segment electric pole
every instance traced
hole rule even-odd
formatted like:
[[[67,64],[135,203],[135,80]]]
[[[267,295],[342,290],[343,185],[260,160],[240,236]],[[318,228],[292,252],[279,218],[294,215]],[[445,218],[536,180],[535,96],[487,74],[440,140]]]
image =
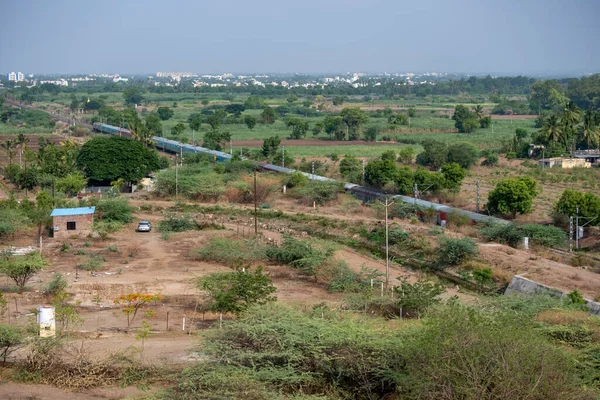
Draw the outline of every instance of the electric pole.
[[[254,210],[255,222],[254,220],[255,235],[259,234],[258,233],[257,214],[257,185],[256,170],[254,170]]]
[[[364,186],[365,180],[365,161],[366,160],[362,159],[362,182]]]
[[[480,181],[481,180],[477,179],[476,184],[476,213],[479,213],[480,211]]]
[[[394,201],[390,202],[388,197],[386,195],[385,200],[385,231],[386,253],[386,287],[389,287],[389,260],[390,262],[389,255],[389,237],[388,216],[388,207],[394,204]]]
[[[282,167],[286,168],[285,167],[285,148],[286,147],[282,146]]]
[[[315,163],[316,162],[312,161],[312,172],[313,178],[314,180],[315,170]]]
[[[575,246],[578,251],[579,247],[579,207],[576,207],[576,221],[575,240],[576,246]]]
[[[573,216],[570,216],[569,219],[569,251],[572,252],[573,250]]]

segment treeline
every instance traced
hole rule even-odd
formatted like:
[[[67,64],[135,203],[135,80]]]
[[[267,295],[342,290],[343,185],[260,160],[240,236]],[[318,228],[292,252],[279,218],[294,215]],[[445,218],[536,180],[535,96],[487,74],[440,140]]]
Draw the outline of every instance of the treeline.
[[[423,97],[435,95],[445,95],[454,96],[464,94],[503,97],[511,95],[533,95],[531,110],[535,112],[540,110],[536,93],[544,85],[563,92],[581,108],[600,108],[600,73],[588,77],[548,80],[537,80],[526,76],[508,77],[472,77],[454,80],[435,80],[425,83],[408,84],[401,80],[393,78],[365,78],[358,81],[359,86],[355,88],[347,82],[341,82],[324,86],[317,84],[313,87],[298,87],[290,88],[270,85],[226,86],[212,87],[208,86],[194,87],[191,81],[186,81],[174,86],[155,86],[153,80],[136,78],[127,83],[119,83],[98,81],[90,82],[81,82],[75,87],[64,87],[51,84],[44,84],[28,88],[14,88],[14,92],[24,101],[38,101],[44,94],[57,95],[61,93],[77,93],[83,91],[88,94],[94,94],[106,92],[120,92],[131,87],[138,87],[151,93],[167,94],[172,93],[191,93],[198,95],[213,93],[232,94],[241,94],[265,97],[285,97],[292,93],[301,96],[367,96],[368,101],[372,95],[381,98],[395,98],[401,96],[410,96]],[[305,78],[302,82],[307,83],[317,78]]]

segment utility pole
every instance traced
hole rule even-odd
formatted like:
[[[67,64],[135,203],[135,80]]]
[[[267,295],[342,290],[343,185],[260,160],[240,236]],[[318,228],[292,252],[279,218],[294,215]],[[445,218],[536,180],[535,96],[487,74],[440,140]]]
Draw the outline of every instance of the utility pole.
[[[282,146],[282,167],[286,168],[285,167],[285,148],[286,147]]]
[[[579,207],[576,207],[576,221],[575,240],[576,245],[575,247],[578,251],[579,247]]]
[[[257,214],[257,185],[256,170],[254,170],[254,210],[255,222],[254,220],[255,235],[259,234],[258,233]]]
[[[476,213],[479,213],[480,211],[480,181],[481,180],[477,179],[476,184]]]
[[[230,155],[233,155],[232,146],[232,141],[230,138]]]
[[[176,155],[176,199],[178,199],[178,164],[178,158]]]
[[[316,162],[312,161],[312,172],[313,178],[314,180],[315,170],[315,163]]]
[[[192,141],[194,146],[196,146],[195,137],[195,131],[196,130],[192,129],[193,139]]]
[[[570,216],[569,219],[569,251],[572,252],[573,250],[573,216]]]
[[[362,159],[362,182],[364,186],[365,180],[365,161],[366,160]]]
[[[385,229],[386,251],[386,287],[389,287],[389,237],[388,216],[388,207],[395,203],[393,201],[389,203],[389,199],[386,195],[385,200]]]

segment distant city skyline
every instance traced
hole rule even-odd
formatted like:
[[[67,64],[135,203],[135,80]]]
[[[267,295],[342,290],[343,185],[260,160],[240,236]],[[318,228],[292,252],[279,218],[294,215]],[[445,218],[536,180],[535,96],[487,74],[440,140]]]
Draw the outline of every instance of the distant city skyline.
[[[506,1],[490,3],[474,0],[405,2],[389,0],[306,0],[301,3],[288,3],[271,0],[250,2],[227,0],[208,3],[189,0],[173,0],[167,4],[154,0],[109,0],[94,2],[25,0],[0,2],[0,14],[4,17],[0,29],[0,71],[8,73],[16,70],[40,75],[57,74],[118,73],[124,75],[152,75],[159,71],[188,71],[199,74],[218,73],[288,73],[325,74],[355,72],[377,73],[416,72],[544,76],[569,76],[600,72],[600,54],[598,50],[600,2],[592,0],[559,1],[555,0]]]

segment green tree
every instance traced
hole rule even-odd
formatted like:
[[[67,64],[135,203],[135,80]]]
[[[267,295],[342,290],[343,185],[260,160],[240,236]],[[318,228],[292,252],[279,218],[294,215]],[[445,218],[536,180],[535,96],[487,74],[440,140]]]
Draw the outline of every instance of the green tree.
[[[82,169],[86,177],[96,182],[110,182],[122,178],[128,182],[137,182],[151,172],[164,167],[163,163],[159,158],[157,153],[144,146],[141,142],[124,137],[114,136],[107,137],[103,136],[97,136],[85,143],[78,154],[76,160],[78,167]]]
[[[479,124],[481,128],[485,129],[489,128],[492,122],[492,117],[490,116],[485,116],[479,120]]]
[[[316,122],[312,129],[312,132],[313,136],[317,136],[323,132],[325,127],[323,121],[318,121],[320,122]]]
[[[223,149],[222,144],[231,140],[231,136],[229,132],[225,131],[221,131],[212,129],[205,133],[203,140],[203,147],[208,148],[214,150],[220,151]]]
[[[299,118],[287,118],[285,122],[287,128],[292,130],[290,134],[289,139],[300,139],[306,136],[309,127],[309,123]]]
[[[261,114],[261,118],[263,123],[267,125],[270,125],[274,123],[276,118],[274,109],[272,107],[266,106]]]
[[[173,117],[174,113],[174,112],[170,107],[166,107],[164,106],[162,107],[158,107],[156,111],[157,114],[160,119],[160,120],[164,121],[168,120]]]
[[[297,96],[294,94],[290,94],[287,98],[287,102],[290,104],[292,104],[298,100],[298,96]]]
[[[162,129],[161,118],[155,114],[154,113],[150,113],[145,119],[145,126],[150,136],[162,136],[163,131]]]
[[[370,141],[372,142],[376,141],[378,133],[379,133],[379,127],[375,126],[371,126],[366,129],[364,137],[365,141]]]
[[[344,103],[345,99],[343,96],[337,96],[332,99],[332,104],[335,106],[340,106]]]
[[[346,132],[345,128],[344,123],[341,117],[328,115],[323,119],[324,128],[325,132],[331,137],[332,135],[338,140],[342,140],[345,138]]]
[[[218,130],[221,125],[227,114],[224,110],[217,110],[217,111],[208,117],[206,121],[211,127],[214,130]]]
[[[251,130],[255,127],[257,123],[257,119],[255,116],[249,115],[245,115],[243,120],[247,127]]]
[[[448,148],[444,142],[431,140],[425,140],[421,143],[425,150],[417,155],[416,162],[420,165],[427,166],[433,170],[437,170],[444,164],[448,162]]]
[[[467,169],[476,163],[479,157],[479,150],[475,146],[470,143],[463,142],[454,144],[448,147],[448,154],[447,161],[450,163],[455,163],[459,164],[462,168]]]
[[[408,117],[413,118],[417,117],[416,116],[416,108],[414,107],[409,107],[407,111]]]
[[[546,141],[551,142],[557,142],[561,141],[566,143],[567,139],[565,133],[564,128],[561,124],[558,117],[556,115],[552,115],[545,119],[542,127],[539,132],[542,134]]]
[[[275,137],[270,137],[266,139],[263,141],[262,152],[263,156],[268,158],[270,156],[276,154],[281,142],[281,139],[277,136],[273,136]]]
[[[205,99],[204,98],[201,102],[201,104],[205,107],[210,103],[209,100]]]
[[[529,177],[521,177],[519,178],[508,178],[501,181],[496,185],[495,189],[489,193],[488,198],[487,208],[491,213],[511,214],[514,218],[518,214],[525,214],[532,211],[533,201],[537,194],[537,182],[533,179]]]
[[[8,356],[22,346],[25,342],[26,337],[25,336],[22,327],[6,324],[0,324],[0,355],[3,360],[4,365]]]
[[[399,151],[398,156],[398,161],[403,163],[406,164],[411,164],[413,161],[415,157],[415,151],[413,147],[404,147]]]
[[[86,187],[87,183],[87,179],[79,172],[74,172],[61,179],[56,180],[55,186],[58,191],[65,193],[72,196],[72,195],[77,193]]]
[[[390,116],[388,119],[389,128],[392,129],[396,129],[403,125],[408,125],[409,123],[408,118],[405,114],[401,113],[398,113],[398,114]]]
[[[35,188],[39,183],[39,176],[38,169],[34,167],[26,167],[19,170],[16,175],[15,179],[15,183],[17,184],[20,189],[31,190]]]
[[[586,144],[587,148],[591,149],[600,147],[600,127],[598,126],[598,122],[600,119],[596,112],[592,110],[586,110],[583,116],[582,123],[578,128],[579,141]]]
[[[465,106],[461,105],[456,105],[452,118],[455,122],[455,128],[457,128],[459,132],[464,133],[471,133],[479,126],[479,122],[477,118],[476,114],[471,111]]]
[[[14,149],[17,145],[11,140],[7,140],[0,144],[0,145],[4,151],[5,151],[9,158],[9,166],[12,165],[12,161],[14,157],[15,153],[14,154]]]
[[[339,113],[342,120],[346,125],[348,129],[348,140],[358,140],[360,137],[360,130],[361,126],[367,123],[368,117],[364,111],[359,108],[345,108]]]
[[[224,111],[227,113],[232,114],[236,117],[240,117],[241,113],[245,111],[246,107],[244,104],[230,104],[225,107]]]
[[[475,116],[478,120],[480,120],[484,117],[483,108],[481,105],[476,105],[473,110],[473,112]]]
[[[182,123],[178,123],[171,128],[171,134],[174,136],[178,137],[184,133],[185,129],[185,125]]]
[[[263,273],[263,268],[259,266],[253,271],[249,265],[244,268],[237,266],[233,272],[218,272],[199,279],[197,284],[200,289],[208,293],[212,301],[211,310],[215,312],[239,314],[244,312],[250,305],[257,304],[265,304],[276,300],[274,294],[277,290],[272,284],[271,278],[267,274]]]
[[[123,96],[125,100],[125,104],[128,105],[141,104],[144,98],[143,95],[144,92],[142,88],[135,86],[134,86],[126,88],[123,92]]]
[[[590,219],[592,225],[600,225],[600,198],[592,193],[584,193],[569,189],[565,189],[555,206],[555,211],[558,213],[568,217],[578,215],[583,218]],[[594,217],[595,219],[591,221]]]
[[[360,172],[361,168],[361,164],[360,160],[359,160],[354,157],[350,156],[346,156],[339,162],[339,171],[342,176],[346,177],[352,174]]]
[[[38,252],[22,256],[11,256],[5,255],[0,261],[0,273],[5,275],[14,281],[20,293],[22,293],[28,281],[38,272],[44,268],[44,262]]]
[[[389,160],[375,160],[368,163],[365,168],[365,179],[366,183],[374,187],[381,188],[387,184],[396,182],[398,171],[394,161],[387,159]]]
[[[462,182],[466,176],[466,172],[459,164],[455,163],[449,163],[441,166],[441,171],[443,178],[443,184],[444,188],[448,189],[452,192],[456,193],[459,192]]]
[[[203,121],[202,116],[198,115],[189,121],[189,126],[191,130],[196,131],[200,131],[201,127]]]

